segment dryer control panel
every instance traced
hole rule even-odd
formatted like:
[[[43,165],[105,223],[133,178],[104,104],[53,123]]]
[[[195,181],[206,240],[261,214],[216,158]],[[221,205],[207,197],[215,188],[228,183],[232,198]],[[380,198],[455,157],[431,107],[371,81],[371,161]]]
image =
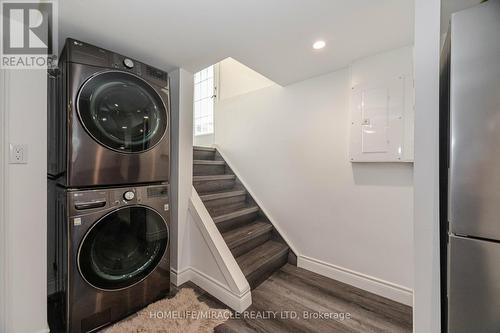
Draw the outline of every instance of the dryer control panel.
[[[131,72],[142,77],[151,83],[168,89],[169,84],[168,73],[154,67],[145,64],[129,57],[95,46],[73,39],[68,39],[67,38],[61,61],[77,63],[94,66],[106,68],[122,70],[127,72]]]

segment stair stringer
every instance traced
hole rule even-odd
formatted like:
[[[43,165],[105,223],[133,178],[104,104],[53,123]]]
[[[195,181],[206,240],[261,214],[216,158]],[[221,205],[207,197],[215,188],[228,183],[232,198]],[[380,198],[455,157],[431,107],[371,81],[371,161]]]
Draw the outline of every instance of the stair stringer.
[[[188,212],[188,216],[190,235],[190,266],[177,276],[178,282],[191,281],[234,310],[238,312],[242,312],[248,308],[252,303],[250,286],[246,278],[240,268],[209,213],[194,187],[192,187],[192,193],[189,204]]]

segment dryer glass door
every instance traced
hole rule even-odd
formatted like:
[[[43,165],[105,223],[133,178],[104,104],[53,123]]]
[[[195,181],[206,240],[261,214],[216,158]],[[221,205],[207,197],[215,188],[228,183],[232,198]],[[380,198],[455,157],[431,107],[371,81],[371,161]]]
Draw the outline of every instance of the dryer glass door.
[[[142,206],[130,206],[113,211],[106,215],[94,224],[85,236],[80,246],[78,254],[78,264],[81,275],[88,283],[97,288],[107,290],[115,290],[129,287],[143,280],[154,270],[162,258],[168,245],[168,230],[165,221],[155,210]]]
[[[77,110],[81,121],[86,130],[96,141],[110,149],[127,153],[138,153],[150,149],[160,142],[164,135],[168,126],[168,115],[164,101],[153,87],[138,76],[126,72],[114,71],[108,71],[96,75],[87,80],[82,86],[77,97]]]

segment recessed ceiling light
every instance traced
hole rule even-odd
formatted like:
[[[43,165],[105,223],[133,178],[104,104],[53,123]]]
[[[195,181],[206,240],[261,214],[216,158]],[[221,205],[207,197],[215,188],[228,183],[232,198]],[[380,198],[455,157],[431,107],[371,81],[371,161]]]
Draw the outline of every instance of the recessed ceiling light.
[[[326,46],[326,42],[322,40],[317,40],[319,41],[314,42],[313,47],[313,49],[318,50],[324,48]]]

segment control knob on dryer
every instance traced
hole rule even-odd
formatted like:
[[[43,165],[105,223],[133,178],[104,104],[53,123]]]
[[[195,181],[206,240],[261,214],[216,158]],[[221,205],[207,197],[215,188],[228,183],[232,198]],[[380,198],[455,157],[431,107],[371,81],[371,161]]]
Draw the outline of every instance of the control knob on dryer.
[[[124,66],[129,69],[132,69],[134,67],[134,63],[131,59],[127,58],[126,57],[123,61]]]
[[[126,201],[129,201],[134,199],[135,197],[135,193],[132,191],[128,191],[126,192],[125,192],[123,196]]]

